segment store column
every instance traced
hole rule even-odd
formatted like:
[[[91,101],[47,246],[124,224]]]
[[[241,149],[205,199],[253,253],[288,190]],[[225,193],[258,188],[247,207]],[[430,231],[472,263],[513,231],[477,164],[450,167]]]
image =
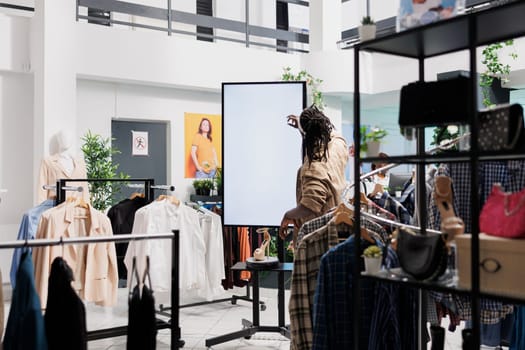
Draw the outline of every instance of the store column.
[[[342,1],[310,0],[309,5],[310,11],[310,23],[309,40],[310,52],[321,51],[332,51],[337,50],[337,43],[341,38],[341,25]]]
[[[57,1],[35,0],[35,12],[31,26],[31,65],[34,76],[34,125],[33,129],[34,149],[34,171],[35,187],[41,159],[46,156],[57,151],[53,136],[60,130],[65,129],[77,136],[76,123],[76,45],[75,39],[76,27],[76,1]],[[73,139],[73,146],[76,150],[79,146],[78,136]]]

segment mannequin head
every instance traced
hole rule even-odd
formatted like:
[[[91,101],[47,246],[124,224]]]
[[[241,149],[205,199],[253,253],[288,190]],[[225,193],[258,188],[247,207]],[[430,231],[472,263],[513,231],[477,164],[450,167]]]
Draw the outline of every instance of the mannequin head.
[[[58,152],[62,153],[68,150],[71,148],[73,140],[73,136],[71,132],[69,130],[65,130],[63,129],[58,132],[56,136],[57,143],[58,147]]]

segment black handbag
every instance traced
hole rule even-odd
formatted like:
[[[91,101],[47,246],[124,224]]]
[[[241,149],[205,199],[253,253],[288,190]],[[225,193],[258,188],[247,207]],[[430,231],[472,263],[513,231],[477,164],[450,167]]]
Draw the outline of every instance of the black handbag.
[[[447,265],[448,252],[443,234],[431,233],[429,232],[425,235],[417,234],[404,228],[398,229],[397,244],[397,252],[401,268],[406,272],[418,280],[430,281],[436,279],[446,271]]]
[[[479,145],[479,149],[483,151],[493,151],[512,150],[523,149],[525,140],[525,132],[523,118],[523,107],[519,104],[506,104],[480,111],[478,115],[479,125],[479,135],[478,139]]]
[[[412,127],[435,126],[454,124],[466,124],[471,113],[472,97],[469,80],[469,78],[464,76],[437,81],[427,82],[414,82],[402,87],[400,95],[399,124],[402,127]]]

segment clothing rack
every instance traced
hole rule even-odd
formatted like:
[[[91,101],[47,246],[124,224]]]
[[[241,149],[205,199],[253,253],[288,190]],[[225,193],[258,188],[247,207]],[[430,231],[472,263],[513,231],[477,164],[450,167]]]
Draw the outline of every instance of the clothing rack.
[[[246,286],[246,295],[233,295],[230,297],[212,300],[208,301],[196,302],[187,304],[179,305],[179,309],[198,306],[206,305],[225,302],[229,302],[233,305],[237,305],[237,300],[242,300],[254,303],[250,292],[250,282]],[[163,312],[170,310],[172,308],[160,305],[160,309],[159,313],[162,315],[167,315]],[[257,245],[255,235],[251,235],[251,241],[252,247]],[[266,310],[266,305],[264,301],[259,301],[259,304],[262,311]],[[281,242],[282,249],[284,253],[284,246]]]
[[[159,189],[169,191],[174,191],[175,189],[176,188],[172,185],[152,185],[151,188],[155,189]],[[146,186],[143,184],[126,184],[127,187],[132,188],[143,188]]]
[[[64,202],[66,198],[65,187],[67,182],[144,182],[143,186],[145,194],[145,197],[149,202],[153,200],[155,187],[154,183],[154,179],[150,178],[136,178],[122,179],[116,178],[118,179],[61,179],[57,181],[57,204]]]
[[[65,191],[67,181],[68,182],[144,182],[144,184],[127,184],[128,187],[144,188],[145,197],[150,203],[154,198],[154,190],[158,189],[161,190],[175,190],[174,186],[164,185],[154,185],[154,179],[149,178],[138,178],[120,179],[60,179],[57,183],[57,205],[65,201],[66,196]],[[218,299],[210,301],[199,302],[183,305],[179,305],[178,301],[176,307],[177,309],[177,315],[180,308],[190,307],[210,304],[229,301],[233,304],[236,304],[237,300],[243,300],[253,302],[253,301],[250,297],[250,291],[248,285],[247,286],[246,296],[240,296],[234,295],[228,298]],[[158,314],[165,316],[169,315],[168,311],[172,312],[172,306],[165,306],[161,304]],[[265,309],[264,302],[260,302],[261,306],[261,309]]]
[[[178,265],[180,231],[175,229],[171,233],[145,234],[127,234],[115,236],[83,237],[70,238],[48,239],[21,240],[1,242],[0,249],[31,247],[38,247],[77,244],[84,244],[108,242],[124,242],[155,239],[172,239],[171,299],[173,304],[177,307],[179,299],[179,270]],[[170,320],[168,322],[157,320],[157,329],[171,329],[171,349],[178,349],[184,345],[184,341],[181,340],[181,333],[179,325],[179,309],[176,307],[171,309]],[[127,326],[122,326],[86,332],[88,341],[119,336],[127,335]]]
[[[82,186],[77,186],[79,187],[73,186],[64,186],[61,188],[65,191],[70,191],[83,192],[84,190]],[[56,190],[57,186],[58,185],[44,185],[41,187],[45,190]]]
[[[458,143],[465,138],[470,137],[470,133],[466,133],[445,143],[431,149],[426,152],[428,154],[432,154],[437,151],[449,148],[454,145]],[[376,169],[360,176],[360,180],[364,180],[383,171],[391,169],[398,166],[402,165],[402,163],[392,163]],[[389,158],[384,158],[387,159]]]

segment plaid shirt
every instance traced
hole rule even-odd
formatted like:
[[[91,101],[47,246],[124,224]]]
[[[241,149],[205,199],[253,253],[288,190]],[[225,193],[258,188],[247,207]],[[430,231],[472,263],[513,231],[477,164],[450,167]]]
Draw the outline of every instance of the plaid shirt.
[[[482,207],[489,195],[494,183],[500,183],[504,191],[513,192],[519,191],[525,187],[525,161],[521,160],[503,161],[479,162],[479,188],[480,206]],[[451,163],[439,167],[435,175],[443,175],[451,177],[454,202],[453,204],[455,213],[462,218],[465,224],[465,232],[472,232],[471,194],[471,170],[470,163]],[[481,324],[494,324],[506,317],[513,309],[512,305],[507,305],[494,300],[480,299],[480,308]],[[428,296],[436,302],[444,301],[445,305],[453,305],[454,310],[450,310],[464,320],[471,320],[471,304],[468,297],[434,292],[430,292]],[[433,229],[440,230],[440,214],[433,197],[428,206],[429,217],[428,226]],[[438,319],[433,303],[428,303],[427,317],[430,322],[437,323]]]
[[[339,349],[351,349],[353,345],[352,280],[352,268],[355,254],[354,249],[354,237],[350,236],[346,241],[329,250],[321,259],[317,287],[315,292],[313,322],[314,326],[313,343],[312,350]],[[371,315],[375,300],[373,296],[373,281],[363,279],[361,285],[361,333],[360,343],[362,349],[367,349],[370,327]],[[369,243],[362,241],[361,249],[365,249]]]
[[[307,235],[321,228],[327,224],[333,217],[335,209],[317,218],[308,221],[303,224],[299,230],[297,238],[297,242],[294,242],[296,248],[298,247],[303,238]],[[364,217],[360,217],[361,226],[367,228],[368,230],[377,234],[381,237],[382,242],[386,242],[388,239],[388,234],[384,227]]]
[[[316,231],[305,236],[295,251],[294,256],[294,265],[292,273],[291,288],[291,292],[289,304],[291,343],[291,349],[297,350],[302,349],[311,349],[313,335],[311,315],[311,308],[317,283],[317,276],[322,255],[331,248],[338,244],[338,235],[337,228],[334,222],[330,221],[327,225],[321,227]]]
[[[332,213],[313,220],[310,224],[306,223],[302,226],[308,225],[311,227],[319,227],[317,230],[305,235],[296,249],[294,255],[294,268],[292,272],[291,291],[289,306],[291,338],[291,349],[311,349],[312,343],[312,320],[311,315],[314,301],[313,297],[317,286],[318,274],[321,258],[329,249],[336,246],[339,242],[338,236],[339,228],[334,222]],[[368,229],[370,234],[376,241],[385,242],[386,231],[379,225],[367,220],[361,220],[362,226]]]
[[[380,198],[371,198],[377,205],[391,213],[394,214],[397,220],[396,221],[406,224],[410,224],[412,219],[410,214],[408,210],[397,200],[393,197],[386,191],[384,191]]]
[[[398,284],[390,283],[376,283],[374,293],[375,305],[372,311],[372,317],[370,327],[368,350],[414,350],[418,349],[417,332],[417,294],[415,289],[405,287]],[[386,267],[390,268],[399,267],[399,264],[396,253],[389,247],[385,261]]]

